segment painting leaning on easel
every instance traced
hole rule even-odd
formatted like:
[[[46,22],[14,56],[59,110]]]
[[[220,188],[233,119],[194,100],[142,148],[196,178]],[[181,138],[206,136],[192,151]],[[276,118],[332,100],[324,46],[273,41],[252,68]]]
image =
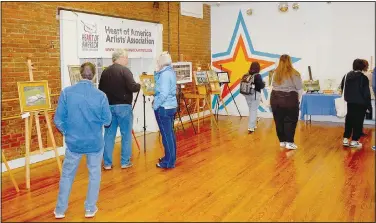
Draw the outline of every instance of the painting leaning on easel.
[[[19,99],[21,111],[22,112],[39,111],[51,109],[50,95],[48,85],[48,81],[29,81],[27,82],[17,82],[18,88]]]

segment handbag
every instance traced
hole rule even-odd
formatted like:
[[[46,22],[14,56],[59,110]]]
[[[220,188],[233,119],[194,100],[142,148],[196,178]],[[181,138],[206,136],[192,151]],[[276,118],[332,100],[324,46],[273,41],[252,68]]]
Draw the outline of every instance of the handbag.
[[[344,97],[345,93],[346,81],[347,75],[346,73],[344,81],[344,85],[342,95],[340,98],[335,99],[335,107],[337,115],[337,117],[342,118],[344,118],[347,114],[347,102],[346,102]]]

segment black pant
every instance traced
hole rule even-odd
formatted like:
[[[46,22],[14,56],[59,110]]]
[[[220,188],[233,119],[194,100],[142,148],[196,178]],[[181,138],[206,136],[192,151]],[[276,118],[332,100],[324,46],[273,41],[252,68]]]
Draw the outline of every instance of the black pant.
[[[292,92],[286,92],[276,91],[272,90],[270,102],[275,123],[276,127],[276,131],[280,142],[287,142],[294,143],[294,137],[299,115],[299,104],[298,93],[294,91]]]
[[[352,139],[353,141],[357,141],[360,139],[362,131],[364,118],[366,113],[367,107],[363,105],[357,104],[347,103],[347,114],[345,120],[345,127],[344,138],[350,138],[352,134]]]

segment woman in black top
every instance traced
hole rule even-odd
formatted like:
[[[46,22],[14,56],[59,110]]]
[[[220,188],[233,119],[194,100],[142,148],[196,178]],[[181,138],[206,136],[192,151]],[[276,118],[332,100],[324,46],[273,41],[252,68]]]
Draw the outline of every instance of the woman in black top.
[[[369,88],[369,81],[367,77],[362,72],[366,66],[364,62],[360,59],[356,59],[353,63],[353,71],[350,71],[343,79],[341,83],[341,88],[343,92],[345,83],[345,88],[344,97],[347,104],[347,113],[345,121],[345,129],[343,143],[344,146],[349,146],[355,148],[361,148],[362,144],[358,142],[362,132],[363,123],[367,109],[371,106],[371,96]],[[352,140],[349,144],[349,139],[352,134]]]
[[[255,94],[245,95],[244,95],[246,99],[249,109],[249,117],[248,130],[250,133],[255,131],[257,119],[257,110],[259,106],[261,97],[261,89],[265,88],[265,84],[262,80],[262,78],[260,74],[259,75],[260,69],[260,64],[257,62],[252,62],[249,69],[248,73],[243,76],[243,77],[251,75],[255,75],[254,78],[254,84]]]

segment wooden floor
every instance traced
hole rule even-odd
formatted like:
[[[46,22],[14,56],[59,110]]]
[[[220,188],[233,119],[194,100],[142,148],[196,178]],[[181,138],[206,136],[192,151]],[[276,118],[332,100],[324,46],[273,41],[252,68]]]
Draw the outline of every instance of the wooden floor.
[[[356,151],[341,147],[343,124],[313,123],[309,126],[300,121],[297,129],[296,142],[299,147],[297,151],[281,150],[275,132],[274,125],[271,119],[264,119],[259,122],[257,132],[251,135],[247,134],[247,118],[220,117],[218,130],[209,126],[210,121],[206,120],[200,135],[194,136],[192,129],[177,132],[178,146],[178,159],[176,168],[172,170],[162,170],[155,168],[156,161],[163,154],[159,134],[147,135],[147,152],[139,152],[134,145],[134,167],[128,170],[120,170],[119,144],[116,144],[114,170],[103,172],[98,206],[99,211],[94,219],[84,219],[84,203],[88,180],[85,159],[81,164],[73,186],[68,210],[64,221],[330,221],[375,222],[375,152],[370,149],[374,142],[375,129],[364,129],[370,135],[362,139],[364,149]],[[22,192],[16,195],[8,176],[3,174],[2,189],[2,221],[55,221],[53,213],[58,191],[59,176],[56,163],[52,160],[31,166],[31,193],[25,190],[24,169],[14,171]]]

